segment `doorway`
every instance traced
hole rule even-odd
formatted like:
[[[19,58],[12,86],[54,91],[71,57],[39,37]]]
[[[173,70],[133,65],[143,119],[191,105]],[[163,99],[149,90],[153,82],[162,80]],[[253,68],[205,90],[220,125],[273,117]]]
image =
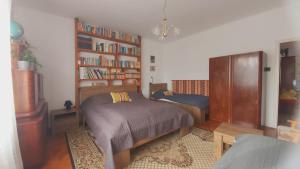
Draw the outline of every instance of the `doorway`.
[[[280,43],[280,66],[279,95],[278,118],[278,125],[286,126],[295,125],[299,128],[300,126],[300,117],[299,119],[300,113],[300,74],[300,41],[291,41],[289,42]]]

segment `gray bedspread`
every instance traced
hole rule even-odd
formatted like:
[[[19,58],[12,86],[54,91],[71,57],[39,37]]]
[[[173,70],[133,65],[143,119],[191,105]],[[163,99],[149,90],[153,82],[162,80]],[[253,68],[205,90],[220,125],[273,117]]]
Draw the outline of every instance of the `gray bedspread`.
[[[220,161],[219,160],[213,169],[300,169],[300,152],[299,145],[295,145],[287,142],[278,140],[270,137],[259,136],[253,135],[243,135],[238,138],[236,142],[223,156]]]
[[[97,95],[99,96],[94,96],[88,99],[81,105],[81,109],[86,119],[87,124],[91,129],[96,139],[96,144],[105,152],[105,169],[114,169],[113,154],[131,148],[135,142],[148,137],[154,137],[161,134],[184,127],[191,126],[193,125],[193,119],[190,114],[183,110],[172,105],[148,100],[141,96],[136,95],[132,96],[132,102],[125,102],[113,104],[109,95]]]

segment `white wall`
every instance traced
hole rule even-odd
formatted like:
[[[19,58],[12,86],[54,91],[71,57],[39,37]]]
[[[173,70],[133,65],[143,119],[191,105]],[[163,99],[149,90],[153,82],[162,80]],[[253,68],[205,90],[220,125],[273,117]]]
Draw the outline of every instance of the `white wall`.
[[[168,44],[166,45],[164,59],[164,72],[163,76],[165,81],[169,82],[174,79],[208,79],[209,75],[208,69],[209,67],[209,58],[218,56],[262,50],[266,52],[267,56],[267,65],[271,67],[271,71],[266,74],[266,118],[265,123],[267,126],[274,127],[277,125],[278,87],[279,75],[279,42],[285,40],[300,37],[300,21],[299,23],[300,14],[298,8],[280,8],[250,17],[211,29]]]
[[[153,82],[155,83],[164,81],[163,80],[162,74],[163,70],[163,65],[164,45],[155,41],[146,39],[142,39],[142,79],[143,95],[147,97],[149,96],[149,84],[151,81],[151,75],[153,78]],[[150,55],[155,56],[155,63],[150,63]],[[156,68],[154,72],[150,72],[150,66],[155,66],[155,68]]]
[[[69,99],[70,100],[75,101],[75,61],[74,20],[71,18],[66,18],[26,8],[13,8],[13,18],[23,26],[25,32],[24,36],[35,48],[34,53],[38,60],[43,66],[40,72],[44,74],[44,83],[45,97],[49,104],[49,109],[63,108],[64,101]],[[159,61],[163,54],[163,48],[161,44],[147,39],[142,39],[142,75],[143,93],[147,96],[150,77],[149,65],[150,55],[155,55]],[[155,74],[159,74],[159,67]]]
[[[13,11],[13,18],[23,26],[25,32],[24,36],[31,45],[35,47],[34,53],[38,60],[43,65],[40,71],[44,76],[44,88],[46,100],[48,101],[50,109],[57,108],[62,108],[64,104],[64,101],[70,99],[74,104],[75,78],[75,64],[74,31],[74,24],[73,20],[44,13],[23,8],[15,8]]]

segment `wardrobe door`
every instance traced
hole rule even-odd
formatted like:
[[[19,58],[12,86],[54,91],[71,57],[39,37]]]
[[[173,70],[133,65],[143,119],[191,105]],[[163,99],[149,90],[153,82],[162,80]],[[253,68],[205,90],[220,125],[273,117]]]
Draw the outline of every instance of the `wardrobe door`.
[[[231,108],[230,114],[231,122],[234,123],[245,125],[245,126],[258,128],[261,124],[261,102],[262,80],[262,58],[263,52],[255,52],[251,53],[236,55],[231,57]]]
[[[210,80],[209,89],[209,96],[210,94],[209,103],[209,119],[212,120],[222,122],[229,122],[228,120],[229,104],[229,78],[230,57],[218,57],[216,58],[210,58],[209,63],[209,82]]]

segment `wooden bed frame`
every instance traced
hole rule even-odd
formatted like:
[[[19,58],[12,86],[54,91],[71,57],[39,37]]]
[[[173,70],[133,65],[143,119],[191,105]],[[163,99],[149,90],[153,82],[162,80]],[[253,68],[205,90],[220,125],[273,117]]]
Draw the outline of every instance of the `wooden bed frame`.
[[[115,92],[118,91],[136,92],[138,88],[134,85],[128,85],[124,86],[99,86],[85,87],[81,87],[79,91],[79,100],[81,104],[85,99],[86,99],[91,96],[99,94],[109,93],[113,91]],[[122,151],[114,155],[115,168],[118,169],[122,169],[128,166],[130,162],[130,150],[145,144],[158,138],[173,132],[175,131],[170,131],[168,132],[155,137],[142,139],[135,143],[132,148]],[[186,135],[190,132],[190,128],[188,127],[183,127],[185,128],[180,128],[180,137],[182,137]],[[84,125],[85,124],[85,120],[83,120]],[[105,154],[104,157],[105,159]]]
[[[177,106],[182,108],[188,112],[193,116],[195,121],[195,125],[197,124],[201,124],[205,122],[206,118],[207,117],[205,117],[208,111],[208,107],[206,108],[201,108],[194,106],[186,104],[171,102],[164,101],[160,100],[157,100],[158,101],[167,103],[176,105]],[[150,96],[156,92],[162,89],[163,90],[168,90],[167,87],[167,83],[155,83],[157,84],[150,83],[149,88],[149,96]],[[150,99],[156,100],[155,99],[154,99],[150,97]]]

